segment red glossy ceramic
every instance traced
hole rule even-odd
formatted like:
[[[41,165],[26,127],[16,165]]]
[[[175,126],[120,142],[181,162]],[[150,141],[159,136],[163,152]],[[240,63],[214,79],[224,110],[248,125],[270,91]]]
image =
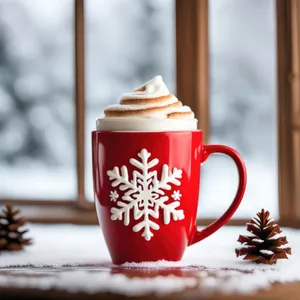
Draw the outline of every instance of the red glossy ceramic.
[[[220,145],[202,145],[202,131],[166,132],[117,132],[93,131],[92,136],[93,166],[94,190],[95,200],[98,217],[113,263],[120,264],[127,262],[155,261],[160,260],[177,261],[181,259],[187,246],[191,245],[202,240],[216,231],[228,221],[237,209],[243,197],[246,185],[246,171],[244,163],[236,151],[228,147]],[[237,167],[239,175],[239,182],[236,196],[230,206],[220,218],[201,231],[196,227],[201,165],[211,153],[220,153],[230,156],[234,161]]]

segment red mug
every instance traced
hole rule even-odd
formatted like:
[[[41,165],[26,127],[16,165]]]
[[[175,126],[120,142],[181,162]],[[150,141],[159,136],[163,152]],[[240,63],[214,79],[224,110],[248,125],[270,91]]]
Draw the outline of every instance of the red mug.
[[[96,209],[98,217],[113,263],[120,264],[127,262],[158,261],[158,260],[177,261],[181,260],[186,247],[200,241],[213,233],[228,222],[238,207],[243,197],[246,185],[246,169],[243,161],[239,154],[230,147],[219,145],[202,145],[202,130],[193,131],[155,132],[126,132],[92,131],[93,178]],[[202,230],[198,230],[196,224],[200,178],[200,166],[212,153],[219,153],[228,155],[233,159],[237,167],[239,175],[239,181],[237,193],[232,203],[221,217]]]

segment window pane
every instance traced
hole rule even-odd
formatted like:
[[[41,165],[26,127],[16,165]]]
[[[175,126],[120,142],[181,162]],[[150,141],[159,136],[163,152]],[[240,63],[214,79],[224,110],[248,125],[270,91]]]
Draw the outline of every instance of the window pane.
[[[21,199],[67,199],[75,197],[76,189],[76,179],[74,150],[74,116],[73,93],[73,0],[67,0],[18,0],[10,1],[0,0],[0,102],[0,197],[4,199],[8,197]]]
[[[273,217],[278,217],[277,155],[276,82],[276,41],[275,0],[222,0],[224,1],[210,0],[210,77],[211,81],[210,96],[211,137],[209,142],[228,145],[238,150],[244,159],[248,170],[248,184],[245,197],[235,217],[251,217],[262,208],[269,209]],[[237,184],[237,172],[233,162],[225,157],[217,157],[213,156],[203,165],[200,216],[215,217],[224,212],[235,195]]]
[[[91,161],[90,132],[95,129],[95,120],[102,115],[104,107],[110,104],[118,103],[123,94],[132,90],[142,83],[159,74],[163,76],[164,80],[171,91],[175,92],[175,0],[169,0],[138,0],[113,0],[109,1],[101,0],[86,0],[86,7],[86,37],[87,45],[86,50],[87,70],[86,93],[86,192],[89,200],[93,200]]]

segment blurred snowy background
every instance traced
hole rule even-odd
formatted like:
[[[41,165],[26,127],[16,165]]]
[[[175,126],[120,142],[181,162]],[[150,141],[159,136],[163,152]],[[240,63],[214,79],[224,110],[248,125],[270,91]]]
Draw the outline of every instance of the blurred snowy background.
[[[0,197],[39,199],[70,199],[76,197],[75,143],[73,91],[74,86],[73,25],[73,0],[0,0]],[[211,134],[210,143],[222,143],[236,148],[244,157],[248,170],[249,181],[245,199],[235,217],[250,217],[263,206],[271,211],[274,217],[278,216],[277,193],[276,89],[275,0],[210,0],[211,123]],[[155,75],[161,74],[170,90],[176,93],[175,80],[175,0],[110,0],[86,0],[86,183],[87,197],[92,200],[90,133],[94,128],[96,118],[102,115],[104,106],[117,102],[122,94],[131,90]],[[203,165],[199,216],[216,217],[229,205],[236,191],[237,177],[235,166],[230,160],[224,157],[213,156]]]

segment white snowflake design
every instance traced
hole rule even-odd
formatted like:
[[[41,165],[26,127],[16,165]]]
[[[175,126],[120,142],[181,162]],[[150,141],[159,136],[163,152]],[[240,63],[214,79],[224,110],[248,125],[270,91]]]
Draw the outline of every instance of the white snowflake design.
[[[142,220],[132,228],[134,232],[138,232],[143,229],[142,237],[148,242],[153,236],[152,230],[157,230],[161,227],[152,219],[159,219],[160,208],[163,210],[163,216],[164,224],[169,224],[172,216],[173,220],[175,221],[184,219],[184,211],[181,209],[177,209],[180,205],[180,201],[174,201],[170,203],[166,204],[169,199],[165,194],[164,190],[172,190],[171,184],[177,186],[181,186],[180,178],[182,178],[182,170],[175,168],[169,171],[169,166],[165,164],[163,166],[160,180],[157,179],[157,170],[149,171],[160,162],[157,158],[147,161],[151,155],[145,148],[137,154],[141,161],[132,158],[128,161],[137,169],[132,172],[132,180],[129,179],[128,170],[125,165],[120,168],[115,166],[112,170],[107,171],[112,187],[118,187],[120,191],[125,192],[122,197],[122,201],[117,201],[117,207],[111,208],[111,220],[123,220],[125,226],[128,226],[130,222],[130,213],[133,208],[133,216],[134,220]],[[171,196],[176,195],[176,200],[180,200],[181,195],[179,190]],[[110,193],[112,200],[112,193],[118,193],[115,191]]]
[[[116,190],[112,191],[110,191],[110,200],[114,202],[116,202],[119,196]]]
[[[180,192],[180,190],[176,190],[178,191],[174,191],[171,197],[176,201],[180,201],[180,199],[182,196]]]

